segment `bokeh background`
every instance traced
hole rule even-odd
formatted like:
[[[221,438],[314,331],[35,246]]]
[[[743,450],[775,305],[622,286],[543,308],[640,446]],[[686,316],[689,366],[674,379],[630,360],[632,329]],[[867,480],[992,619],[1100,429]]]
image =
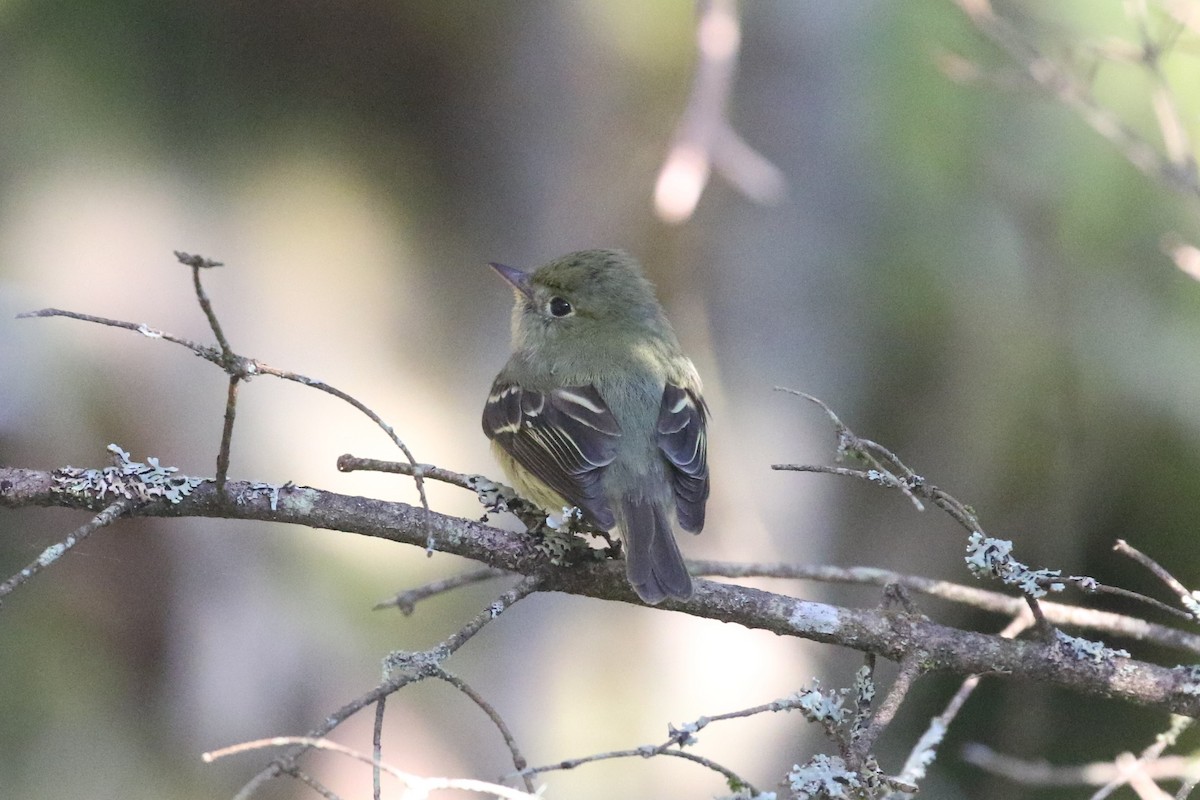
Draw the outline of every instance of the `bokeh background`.
[[[828,462],[835,441],[824,417],[777,384],[818,394],[859,432],[889,445],[928,478],[974,506],[991,534],[1013,539],[1023,561],[1153,592],[1154,584],[1109,551],[1124,536],[1196,586],[1200,481],[1200,286],[1164,254],[1164,240],[1198,241],[1195,198],[1140,173],[1066,107],[1033,89],[951,0],[772,0],[742,7],[741,61],[727,114],[735,129],[784,174],[787,198],[760,206],[715,175],[690,219],[670,226],[654,215],[653,186],[687,102],[696,59],[695,7],[687,0],[542,2],[8,0],[0,3],[0,463],[39,468],[105,465],[108,442],[200,476],[213,474],[226,381],[213,367],[166,343],[67,320],[14,320],[17,312],[53,306],[146,323],[198,340],[211,340],[175,248],[226,262],[204,277],[227,334],[238,352],[330,382],[364,401],[392,423],[420,459],[465,472],[496,473],[477,419],[492,377],[506,357],[509,293],[484,265],[492,260],[529,267],[579,247],[622,247],[641,257],[707,383],[715,493],[705,534],[682,544],[690,557],[879,566],[963,582],[963,532],[935,512],[919,513],[900,497],[825,476],[771,472],[772,462]],[[455,558],[326,531],[205,520],[131,521],[103,531],[0,608],[0,797],[227,798],[267,760],[263,752],[202,765],[200,752],[252,738],[304,732],[378,680],[383,655],[435,645],[490,601],[499,583],[427,601],[410,617],[369,608],[394,592],[468,567]],[[664,612],[547,594],[522,601],[447,663],[497,706],[534,764],[661,741],[668,725],[770,701],[810,684],[847,685],[860,656]],[[1087,797],[1088,790],[1025,790],[961,764],[959,747],[976,740],[1015,755],[1069,764],[1142,747],[1167,723],[1161,715],[1035,686],[989,680],[958,720],[922,796],[937,798]],[[260,377],[242,388],[231,475],[414,502],[409,481],[335,471],[340,453],[392,457],[388,442],[366,419],[326,395]],[[1137,27],[1118,0],[1028,1],[997,8],[1048,53],[1090,79],[1098,102],[1157,147],[1151,78],[1140,64],[1106,59],[1096,49],[1140,41]],[[389,701],[384,757],[413,773],[494,779],[512,769],[499,736],[474,706],[445,685],[419,685]],[[767,788],[827,744],[798,717],[772,716],[707,728],[697,748]],[[610,761],[544,777],[550,798],[712,797],[725,791],[716,775],[675,759]],[[87,517],[59,509],[0,513],[0,574],[13,573]],[[1162,64],[1192,134],[1198,109],[1196,33],[1163,11],[1194,6],[1149,0],[1153,36],[1171,45]],[[883,767],[894,770],[957,682],[926,678],[879,745]],[[316,755],[309,770],[343,797],[369,797],[370,773],[359,763]],[[876,604],[878,590],[763,582],[759,585],[843,603]],[[923,610],[951,623],[998,631],[1005,621],[920,600]],[[439,511],[477,517],[474,498],[436,486],[430,500]],[[337,732],[339,742],[369,750],[367,714]],[[313,797],[298,783],[275,781],[260,797]],[[1137,654],[1173,665],[1182,656],[1139,648]]]

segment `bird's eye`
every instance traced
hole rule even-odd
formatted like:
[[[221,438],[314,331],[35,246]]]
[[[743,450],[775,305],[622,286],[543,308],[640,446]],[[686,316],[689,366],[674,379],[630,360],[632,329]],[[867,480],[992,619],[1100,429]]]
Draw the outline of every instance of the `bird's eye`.
[[[570,303],[562,297],[555,296],[548,302],[548,309],[551,315],[558,318],[566,317],[572,313],[573,309]]]

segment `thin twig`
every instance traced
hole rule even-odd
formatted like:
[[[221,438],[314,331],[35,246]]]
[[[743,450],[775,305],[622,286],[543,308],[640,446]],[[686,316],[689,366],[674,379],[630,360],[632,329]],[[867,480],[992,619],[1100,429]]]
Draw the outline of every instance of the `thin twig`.
[[[345,453],[337,459],[337,467],[341,472],[373,471],[407,475],[423,479],[428,478],[466,489],[475,493],[485,510],[484,520],[490,513],[504,511],[518,518],[531,533],[541,530],[547,522],[547,512],[538,505],[517,495],[515,490],[480,474],[463,474],[429,464],[416,464],[358,457]],[[574,525],[574,532],[602,538],[607,544],[606,549],[611,552],[618,546],[609,532],[598,528],[587,522],[579,521]]]
[[[864,759],[871,751],[877,738],[893,720],[913,684],[924,673],[919,662],[916,658],[907,658],[901,662],[899,671],[883,700],[878,706],[868,725],[860,733],[855,743],[855,751],[860,760]]]
[[[754,786],[732,770],[717,762],[690,752],[681,750],[667,750],[659,752],[648,752],[643,748],[600,753],[536,767],[527,768],[521,772],[530,776],[552,771],[569,770],[585,764],[614,759],[639,757],[644,758],[659,756],[676,757],[696,763],[723,776],[729,785],[745,787],[750,796],[758,796],[759,792]]]
[[[922,482],[910,483],[901,481],[887,471],[871,470],[860,470],[822,465],[796,464],[774,464],[771,468],[775,470],[829,474],[862,480],[887,488],[900,489],[916,502],[915,495],[923,496],[931,500],[969,531],[981,531],[977,518],[960,502],[943,490]],[[1192,615],[1147,596],[1124,588],[1106,585],[1085,576],[1068,576],[1056,575],[1038,582],[1043,585],[1062,583],[1071,584],[1090,594],[1109,594],[1149,605],[1161,611],[1190,621],[1194,619]]]
[[[531,775],[522,772],[528,765],[527,760],[522,753],[510,729],[504,720],[492,705],[472,687],[463,680],[439,667],[432,675],[455,687],[475,703],[490,719],[502,736],[513,760],[514,767],[520,775],[528,792],[532,793],[536,791]]]
[[[235,359],[235,355],[223,333],[221,326],[210,301],[202,286],[200,275],[202,269],[224,266],[221,262],[216,262],[198,255],[192,255],[179,251],[175,251],[175,256],[180,263],[192,267],[194,289],[200,306],[218,342],[221,352],[226,359]]]
[[[759,793],[745,780],[721,765],[679,749],[695,743],[697,734],[713,723],[751,717],[762,713],[794,710],[801,707],[802,695],[797,695],[752,707],[724,713],[704,716],[678,727],[671,725],[669,738],[657,745],[644,745],[637,748],[598,754],[563,761],[556,764],[525,770],[531,774],[550,770],[569,769],[595,761],[636,756],[647,758],[662,755],[686,758],[715,770],[723,775],[735,785],[746,786],[755,797]]]
[[[373,610],[397,607],[406,617],[414,612],[416,604],[424,599],[468,585],[512,574],[504,570],[489,567],[485,567],[429,583],[422,586],[400,592],[391,598],[374,605]]]
[[[62,541],[48,547],[32,562],[23,569],[0,584],[0,598],[4,597],[46,568],[54,564],[64,555],[98,529],[111,524],[127,512],[134,504],[131,499],[123,498],[108,506],[74,531]]]
[[[786,387],[776,386],[774,390],[803,398],[821,408],[833,425],[838,438],[835,459],[839,461],[848,455],[860,458],[868,463],[874,472],[869,472],[862,476],[865,480],[898,489],[905,494],[919,511],[925,509],[910,487],[914,485],[924,485],[924,480],[911,470],[891,451],[875,442],[858,437],[825,402],[810,394]],[[784,470],[824,472],[831,470],[814,468],[810,465],[773,465],[771,469]],[[836,471],[831,474],[851,475],[851,472]]]
[[[1175,745],[1182,734],[1196,722],[1193,718],[1180,715],[1172,715],[1168,730],[1157,736],[1154,742],[1145,748],[1137,757],[1139,768],[1144,770],[1146,764],[1160,759],[1167,748]],[[1089,800],[1104,800],[1123,785],[1123,781],[1114,779],[1094,793]]]
[[[215,479],[218,495],[224,499],[225,495],[224,490],[230,464],[231,444],[236,412],[238,389],[241,379],[238,375],[230,374],[229,380],[222,432],[217,459],[217,470]]]
[[[1021,614],[1026,605],[1021,598],[985,589],[872,567],[856,566],[803,565],[771,563],[733,563],[690,559],[689,568],[693,575],[733,578],[763,577],[878,586],[898,585],[907,590],[1010,617]],[[1200,654],[1200,635],[1172,628],[1131,616],[1051,602],[1043,601],[1041,607],[1048,620],[1056,625],[1095,630]]]
[[[224,491],[229,469],[239,383],[255,373],[249,361],[237,355],[232,349],[224,333],[211,302],[203,288],[201,278],[201,269],[217,267],[223,264],[199,256],[176,251],[176,258],[183,264],[192,268],[194,290],[199,304],[219,345],[220,353],[219,364],[229,376],[229,380],[222,432],[216,462],[217,466],[215,480],[218,496],[226,502]]]
[[[60,317],[130,330],[139,333],[151,339],[160,339],[183,346],[202,358],[220,366],[220,351],[210,346],[200,344],[151,327],[144,323],[134,323],[52,308],[45,308],[39,310],[21,313],[16,316],[17,319]]]
[[[327,800],[343,800],[340,796],[327,787],[314,777],[297,767],[292,769],[287,772],[288,775],[298,780]]]
[[[394,429],[372,410],[354,397],[324,382],[289,371],[277,369],[253,359],[237,357],[240,372],[245,376],[264,374],[291,381],[320,390],[348,403],[372,420],[392,440],[413,466],[417,461],[405,443],[399,438]],[[17,314],[18,318],[62,317],[135,331],[151,338],[161,339],[183,346],[202,358],[227,370],[226,360],[221,350],[152,328],[142,323],[133,323],[51,308]],[[414,480],[422,506],[428,516],[430,509],[422,475],[414,474]]]
[[[962,758],[968,763],[1022,785],[1045,787],[1072,786],[1103,786],[1114,780],[1128,782],[1129,767],[1112,762],[1096,762],[1079,765],[1056,766],[1039,760],[1028,760],[1002,754],[985,745],[975,743],[963,747]],[[1140,773],[1153,780],[1181,779],[1194,782],[1200,772],[1200,763],[1192,756],[1165,756],[1141,765]]]
[[[373,757],[372,769],[373,795],[373,800],[381,800],[382,788],[381,784],[382,764],[382,731],[384,720],[386,704],[386,696],[379,698],[375,706],[375,717],[373,727],[372,747]]]
[[[1114,545],[1113,550],[1134,560],[1153,574],[1172,591],[1176,594],[1184,608],[1193,611],[1194,616],[1199,601],[1194,593],[1190,591],[1167,570],[1150,557],[1122,539],[1118,539]]]
[[[406,662],[416,666],[410,670],[394,670],[391,677],[334,712],[308,733],[307,738],[317,739],[325,736],[354,714],[410,684],[431,676],[438,665],[465,644],[480,630],[514,604],[538,589],[542,579],[536,576],[524,577],[514,588],[503,593],[461,629],[438,645],[422,653],[407,654]],[[270,764],[249,780],[235,796],[234,800],[246,800],[254,794],[262,784],[281,774],[285,774],[310,747],[301,745],[274,759]]]
[[[440,647],[449,655],[456,651],[480,630],[517,602],[538,590],[542,580],[538,575],[524,577],[517,585],[502,594],[460,630],[448,638]]]
[[[271,747],[287,747],[298,746],[304,749],[320,749],[344,755],[380,769],[397,778],[413,790],[416,796],[423,797],[430,791],[452,789],[482,793],[490,793],[509,800],[541,800],[533,794],[520,791],[498,784],[472,779],[456,779],[436,777],[421,777],[382,763],[370,755],[354,750],[322,737],[305,736],[301,737],[275,737],[247,742],[202,754],[202,758],[207,764],[230,755]]]
[[[462,474],[430,464],[396,462],[378,459],[357,457],[350,454],[344,454],[337,459],[337,467],[339,471],[347,473],[358,471],[370,471],[391,473],[431,479],[470,490],[475,490],[475,483],[484,476]]]
[[[256,361],[255,365],[258,372],[271,375],[286,380],[294,381],[330,394],[348,403],[372,420],[392,441],[414,467],[418,463],[406,444],[400,439],[393,428],[371,409],[356,398],[324,382],[289,371],[276,369]],[[421,504],[427,516],[430,510],[424,483],[424,477],[418,472],[414,472],[413,476]]]
[[[1092,587],[1082,589],[1086,592],[1104,594],[1120,597],[1151,606],[1156,609],[1172,616],[1189,621],[1195,621],[1195,617],[1187,612],[1169,605],[1159,600],[1137,592],[1119,587],[1110,586],[1105,584],[1095,583]],[[1070,582],[1078,580],[1078,576],[1071,576],[1066,579]]]
[[[917,786],[925,776],[928,766],[936,759],[938,750],[950,726],[979,684],[983,676],[977,673],[965,679],[940,715],[934,718],[911,752],[898,776],[900,781]],[[1032,615],[1024,611],[1011,621],[998,635],[1010,639],[1015,638],[1033,623]],[[912,797],[912,792],[892,792],[885,800]]]
[[[872,468],[866,472],[840,470],[811,465],[776,464],[771,469],[782,470],[825,472],[858,478],[899,490],[908,497],[918,510],[925,509],[919,498],[927,499],[954,519],[974,538],[984,539],[983,529],[973,510],[953,496],[929,482],[909,467],[890,449],[874,441],[858,436],[819,398],[797,390],[777,386],[775,390],[798,396],[820,407],[833,424],[838,440],[835,458],[840,460],[848,455],[865,460]],[[1004,565],[1011,567],[1012,571],[1003,576],[992,567],[992,577],[1004,577],[1006,583],[1019,583],[1024,591],[1025,601],[1033,613],[1040,635],[1049,642],[1053,636],[1052,626],[1046,619],[1035,592],[1026,587],[1027,580],[1013,579],[1015,571],[1026,578],[1034,574],[1024,565],[1007,556]],[[1063,580],[1054,570],[1054,584]]]
[[[721,774],[734,785],[745,786],[754,797],[759,793],[750,783],[722,765],[678,748],[694,743],[695,735],[713,723],[754,716],[762,713],[792,710],[798,707],[798,697],[794,696],[749,708],[713,715],[708,715],[678,727],[670,726],[671,734],[667,740],[657,745],[645,745],[635,748],[596,754],[567,760],[544,766],[527,768],[520,773],[531,775],[554,770],[569,770],[585,764],[603,760],[632,757],[649,758],[662,755],[684,758],[707,767]]]
[[[1033,618],[1033,625],[1036,635],[1044,641],[1049,642],[1054,642],[1054,633],[1055,629],[1052,623],[1050,623],[1046,616],[1039,600],[1028,594],[1021,595],[1028,606]]]
[[[890,488],[899,488],[902,484],[888,473],[881,474],[876,471],[816,464],[780,464],[771,464],[771,470],[805,472],[855,478]]]

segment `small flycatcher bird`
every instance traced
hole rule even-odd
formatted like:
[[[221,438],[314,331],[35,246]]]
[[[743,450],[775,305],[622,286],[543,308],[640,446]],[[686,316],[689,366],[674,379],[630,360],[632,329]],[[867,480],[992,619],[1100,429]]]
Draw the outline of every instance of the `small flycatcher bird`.
[[[628,578],[641,600],[654,605],[669,597],[685,599],[692,595],[692,583],[672,531],[673,513],[682,529],[698,534],[704,523],[709,484],[706,450],[706,409],[696,368],[681,350],[675,334],[639,264],[626,253],[608,250],[585,250],[565,255],[529,273],[497,263],[489,264],[512,286],[515,302],[512,318],[512,356],[495,380],[483,413],[483,428],[508,479],[522,496],[551,511],[577,506],[587,520],[605,531],[619,526],[625,544]]]

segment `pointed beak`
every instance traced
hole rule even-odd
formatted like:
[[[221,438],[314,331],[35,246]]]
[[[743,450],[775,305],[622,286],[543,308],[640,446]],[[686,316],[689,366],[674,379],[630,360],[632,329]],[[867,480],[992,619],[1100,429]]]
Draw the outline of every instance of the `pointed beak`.
[[[532,297],[531,274],[518,269],[490,261],[489,266],[493,268],[515,291],[519,292],[528,298]]]

